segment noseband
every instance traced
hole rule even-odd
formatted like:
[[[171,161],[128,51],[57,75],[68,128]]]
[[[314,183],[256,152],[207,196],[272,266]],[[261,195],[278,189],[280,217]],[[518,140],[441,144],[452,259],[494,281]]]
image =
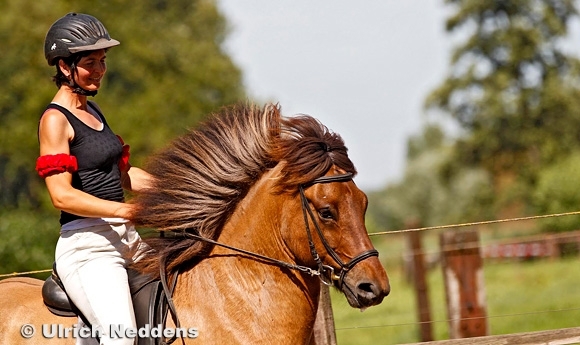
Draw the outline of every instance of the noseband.
[[[378,251],[375,249],[368,250],[358,255],[345,264],[333,248],[332,249],[321,230],[318,222],[311,208],[308,200],[305,195],[304,189],[312,185],[336,182],[347,182],[352,180],[353,174],[351,173],[339,174],[341,175],[323,176],[318,178],[306,184],[300,185],[299,189],[306,230],[308,237],[311,254],[318,266],[318,270],[319,276],[322,282],[327,285],[332,285],[333,281],[338,281],[338,287],[342,288],[343,283],[347,273],[358,263],[370,257],[378,256]],[[312,232],[310,228],[308,217],[312,221],[317,234],[326,251],[340,268],[340,271],[338,275],[334,273],[334,267],[323,264],[318,252],[315,247],[313,240]]]

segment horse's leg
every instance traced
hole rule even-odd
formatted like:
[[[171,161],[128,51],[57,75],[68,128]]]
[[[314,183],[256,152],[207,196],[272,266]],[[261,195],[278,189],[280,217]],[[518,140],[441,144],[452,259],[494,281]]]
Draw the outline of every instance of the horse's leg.
[[[0,281],[0,344],[9,344],[13,345],[24,344],[74,344],[75,340],[71,330],[77,322],[77,318],[66,318],[53,315],[46,307],[43,302],[41,292],[43,281],[30,278],[12,278]],[[52,331],[58,327],[67,328],[71,332],[66,336],[60,336]],[[47,331],[43,336],[43,324]]]

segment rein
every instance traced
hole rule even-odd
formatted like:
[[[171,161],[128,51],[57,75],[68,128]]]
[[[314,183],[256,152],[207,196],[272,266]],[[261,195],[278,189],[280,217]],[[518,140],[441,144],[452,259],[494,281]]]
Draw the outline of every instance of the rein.
[[[368,250],[356,256],[345,264],[331,247],[323,234],[311,208],[310,203],[305,195],[304,189],[315,184],[319,184],[337,182],[346,182],[351,181],[353,177],[352,173],[339,174],[341,175],[325,176],[319,177],[308,183],[299,186],[299,190],[306,230],[308,238],[310,251],[313,258],[317,264],[318,270],[305,266],[297,265],[276,259],[218,242],[184,230],[174,234],[189,238],[202,241],[253,257],[257,259],[283,267],[300,271],[311,276],[318,276],[322,283],[326,285],[332,285],[334,281],[338,281],[338,287],[342,288],[346,274],[358,263],[366,259],[374,256],[378,256],[378,251],[375,249]],[[166,280],[165,263],[164,259],[160,265],[160,273],[162,285],[168,300],[169,310],[173,319],[175,324],[179,327],[179,322],[173,301],[171,297],[175,288],[178,272],[175,273],[174,279],[170,287]],[[314,225],[317,234],[323,245],[328,253],[338,265],[340,269],[339,275],[335,275],[333,266],[324,265],[315,247],[311,230],[309,224],[309,217]],[[165,343],[170,344],[177,339],[174,337]]]
[[[308,267],[289,263],[276,259],[272,258],[256,253],[224,244],[201,236],[199,235],[185,232],[182,234],[186,237],[206,242],[215,245],[229,249],[233,251],[239,252],[255,258],[275,264],[279,266],[300,271],[308,274],[311,276],[320,276],[320,272]]]
[[[311,208],[309,202],[304,193],[304,189],[313,185],[321,183],[344,182],[352,181],[353,173],[339,174],[341,175],[325,176],[319,177],[308,183],[300,185],[299,189],[306,230],[308,237],[310,252],[318,267],[317,270],[309,267],[290,263],[238,248],[203,237],[198,234],[184,231],[178,234],[188,238],[202,241],[248,255],[257,259],[283,267],[300,271],[311,276],[318,276],[322,283],[331,286],[333,281],[337,281],[340,289],[349,270],[353,268],[356,264],[372,256],[378,256],[378,251],[375,249],[368,250],[358,255],[345,264],[334,250],[330,246],[323,234]],[[340,268],[339,276],[334,273],[334,268],[328,265],[323,264],[319,254],[315,247],[308,219],[310,217],[314,225],[318,236],[326,250]]]

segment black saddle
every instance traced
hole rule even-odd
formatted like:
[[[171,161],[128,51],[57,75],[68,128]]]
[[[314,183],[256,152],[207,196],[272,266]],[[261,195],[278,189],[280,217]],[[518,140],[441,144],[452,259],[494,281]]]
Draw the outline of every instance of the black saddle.
[[[137,328],[140,329],[146,326],[154,327],[158,325],[164,326],[168,313],[168,302],[166,293],[160,280],[141,274],[134,270],[128,269],[129,282]],[[90,324],[74,304],[69,298],[59,277],[56,271],[56,266],[53,265],[52,274],[45,281],[42,288],[42,294],[44,302],[48,309],[54,314],[59,316],[70,317],[79,316],[89,328]],[[166,339],[158,338],[144,338],[138,337],[138,345],[156,345],[161,344]]]

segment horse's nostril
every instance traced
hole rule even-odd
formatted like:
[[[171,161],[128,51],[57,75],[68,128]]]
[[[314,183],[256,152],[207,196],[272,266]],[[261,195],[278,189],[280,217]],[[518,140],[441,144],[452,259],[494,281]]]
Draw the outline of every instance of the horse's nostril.
[[[362,291],[370,293],[374,293],[373,288],[373,284],[369,283],[361,283],[358,285],[358,289]]]
[[[384,291],[378,286],[370,282],[362,282],[357,285],[358,293],[359,297],[365,298],[370,300],[374,300],[378,299],[382,300],[383,297],[387,296],[390,292],[390,285]]]

